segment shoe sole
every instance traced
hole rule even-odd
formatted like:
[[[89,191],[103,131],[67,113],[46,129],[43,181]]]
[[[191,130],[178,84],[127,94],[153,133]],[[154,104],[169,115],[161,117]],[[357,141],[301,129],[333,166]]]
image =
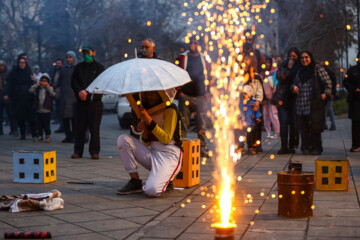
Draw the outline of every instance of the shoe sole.
[[[132,190],[134,191],[124,192],[119,192],[118,190],[117,195],[128,195],[132,194],[141,193],[144,191],[142,190]]]

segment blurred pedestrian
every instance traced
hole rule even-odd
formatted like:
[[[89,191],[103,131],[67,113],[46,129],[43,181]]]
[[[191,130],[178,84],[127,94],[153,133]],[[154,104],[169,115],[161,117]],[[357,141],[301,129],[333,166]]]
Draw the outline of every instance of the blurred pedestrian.
[[[147,38],[142,41],[141,48],[142,50],[138,55],[139,58],[148,58],[146,59],[154,58],[159,59],[155,51],[156,47],[155,42],[154,40],[150,38]]]
[[[332,83],[328,74],[324,68],[316,63],[311,52],[307,51],[303,51],[301,54],[301,67],[298,72],[292,87],[293,92],[297,94],[296,105],[296,109],[301,137],[301,150],[304,155],[321,155],[323,150],[322,146],[321,133],[324,129],[324,115],[326,100],[331,94]]]
[[[142,51],[138,54],[138,58],[155,59],[160,59],[156,53],[155,51],[156,47],[155,41],[154,40],[150,38],[147,38],[143,40],[141,46]],[[131,116],[130,123],[131,127],[130,131],[130,135],[136,138],[136,139],[140,139],[138,138],[141,136],[136,133],[136,129],[138,124],[141,120],[138,118],[133,109],[131,109]],[[134,97],[137,98],[136,94]]]
[[[30,73],[31,73],[27,65],[27,62],[25,58],[20,57],[17,62],[17,66],[12,69],[8,76],[6,81],[7,85],[6,95],[4,97],[5,101],[11,101],[11,112],[13,116],[14,120],[16,120],[20,129],[21,138],[19,139],[24,140],[26,135],[26,122],[29,122],[32,137],[36,138],[35,118],[35,114],[32,108],[33,104],[34,98],[33,94],[29,93],[28,91],[31,86],[34,82],[31,77]]]
[[[60,101],[60,115],[63,121],[64,130],[65,134],[65,139],[62,140],[63,143],[70,143],[74,142],[75,132],[75,119],[74,121],[76,98],[73,90],[71,87],[71,79],[75,66],[77,62],[75,52],[71,51],[67,51],[65,57],[66,57],[66,61],[65,65],[61,68],[57,86],[54,87],[59,88],[61,92]]]
[[[200,41],[194,37],[192,37],[188,46],[189,50],[182,53],[175,61],[177,65],[185,70],[190,74],[191,81],[180,88],[178,95],[179,103],[179,107],[182,117],[182,127],[181,132],[182,138],[186,138],[190,123],[190,119],[192,112],[195,112],[195,116],[197,131],[197,135],[201,142],[201,156],[205,157],[209,157],[209,150],[207,147],[205,135],[206,127],[206,118],[207,104],[210,98],[209,87],[206,86],[205,82],[210,80],[210,66],[207,62],[203,53],[200,52]],[[203,73],[205,72],[209,73],[206,75]]]
[[[257,141],[255,133],[255,128],[257,123],[261,121],[261,115],[259,107],[256,111],[252,110],[255,103],[253,96],[253,90],[251,86],[246,84],[241,91],[240,100],[241,121],[246,124],[246,128],[244,124],[243,130],[235,130],[235,137],[237,142],[239,138],[239,142],[237,152],[244,152],[244,140],[246,135],[246,137],[248,152],[253,155],[259,153],[256,149],[257,146],[256,141]]]
[[[33,68],[33,75],[38,83],[40,79],[41,75],[42,77],[42,72],[41,74],[40,69],[38,65],[35,65]]]
[[[347,76],[344,80],[343,83],[349,93],[348,97],[349,109],[349,117],[352,121],[352,146],[350,150],[352,152],[360,152],[360,52],[358,52],[357,57],[357,64],[348,69]]]
[[[254,90],[253,98],[254,96],[255,103],[253,108],[256,112],[259,107],[261,112],[261,103],[265,98],[264,94],[264,90],[262,85],[263,83],[263,79],[265,71],[265,65],[266,61],[263,53],[257,49],[254,49],[253,45],[255,44],[256,33],[250,29],[246,29],[243,34],[245,38],[243,48],[243,61],[246,65],[247,70],[245,71],[250,81],[250,85],[253,84],[252,87]],[[257,152],[262,152],[262,131],[263,121],[258,121],[255,126],[255,136],[257,144]],[[259,81],[260,85],[256,85],[255,81]],[[260,91],[261,93],[261,98],[260,95]]]
[[[50,125],[50,117],[53,106],[53,97],[56,95],[52,86],[50,86],[50,78],[48,74],[44,73],[38,82],[32,86],[29,90],[30,93],[34,93],[35,97],[33,108],[36,112],[36,118],[37,136],[34,140],[34,142],[41,142],[43,139],[43,133],[45,133],[45,142],[50,144],[50,136],[51,132]]]
[[[3,122],[4,112],[6,104],[4,99],[5,93],[5,91],[7,72],[8,74],[7,69],[5,62],[5,61],[0,59],[0,135],[3,135]]]
[[[262,104],[263,106],[263,112],[264,126],[267,134],[267,138],[278,138],[280,135],[280,128],[277,109],[275,105],[271,104],[271,100],[276,88],[278,81],[276,78],[276,72],[278,69],[274,58],[266,57],[265,77],[263,81],[263,87],[266,98],[264,100]],[[274,135],[271,135],[271,124],[274,130]]]
[[[52,80],[51,85],[54,86],[59,86],[55,88],[56,95],[55,96],[55,110],[53,116],[54,114],[54,122],[52,123],[59,124],[61,125],[59,127],[56,131],[55,129],[55,133],[59,133],[63,132],[63,125],[60,113],[60,105],[61,89],[58,83],[59,82],[60,72],[61,68],[63,64],[63,60],[59,58],[60,59],[56,59],[55,64],[52,75]]]
[[[84,61],[76,65],[73,72],[71,80],[71,85],[77,99],[76,108],[76,114],[75,118],[76,124],[76,135],[75,139],[74,152],[70,158],[81,158],[83,154],[86,129],[89,127],[90,133],[89,151],[92,159],[99,159],[100,145],[100,126],[102,115],[103,106],[102,103],[102,94],[89,94],[86,89],[95,79],[98,76],[105,70],[104,66],[97,62],[95,59],[96,52],[93,46],[89,44],[84,44],[81,50]]]
[[[320,62],[320,65],[324,67],[330,78],[332,83],[332,91],[331,95],[327,101],[327,103],[325,107],[325,114],[324,129],[335,130],[336,130],[335,116],[333,108],[333,100],[335,99],[336,93],[336,79],[335,75],[326,65],[324,61]],[[327,114],[328,112],[331,122],[330,128],[328,128],[326,121]]]
[[[299,146],[299,138],[298,127],[296,123],[296,96],[291,90],[291,86],[294,82],[297,73],[301,65],[300,62],[300,52],[296,47],[291,47],[287,53],[287,59],[281,63],[279,69],[277,73],[277,78],[279,82],[275,93],[276,97],[273,97],[272,103],[277,106],[279,118],[280,126],[281,148],[278,152],[278,154],[285,154],[289,153],[291,154],[295,153],[295,149]]]

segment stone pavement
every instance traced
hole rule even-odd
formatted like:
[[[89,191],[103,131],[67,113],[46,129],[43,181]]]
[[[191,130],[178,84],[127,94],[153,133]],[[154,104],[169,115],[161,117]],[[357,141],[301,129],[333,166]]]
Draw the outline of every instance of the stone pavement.
[[[215,163],[211,160],[201,167],[201,184],[198,186],[165,194],[158,198],[149,198],[142,194],[123,196],[116,195],[116,191],[128,181],[128,175],[123,169],[116,147],[116,139],[119,134],[129,132],[119,128],[115,115],[104,115],[101,128],[101,154],[99,160],[92,160],[86,151],[83,159],[69,159],[73,149],[73,144],[61,144],[63,134],[53,134],[51,144],[41,143],[35,144],[31,140],[21,141],[14,137],[6,135],[0,137],[0,195],[47,191],[57,189],[62,192],[65,203],[65,209],[52,212],[37,212],[11,213],[0,210],[0,239],[3,239],[3,233],[11,231],[51,231],[54,239],[206,239],[214,239],[214,232],[210,225],[215,221],[214,196],[212,190],[214,184],[213,175]],[[305,156],[298,153],[292,155],[275,155],[279,147],[279,139],[265,140],[263,145],[264,153],[254,156],[245,154],[235,167],[236,175],[242,178],[236,185],[236,196],[234,217],[237,225],[234,239],[360,239],[360,210],[359,206],[360,172],[360,153],[348,153],[351,144],[350,121],[346,119],[337,120],[337,131],[326,131],[323,135],[324,155],[350,157],[349,189],[347,192],[315,191],[314,198],[314,214],[312,218],[291,219],[277,217],[277,191],[276,172],[286,169],[289,159],[302,161],[304,171],[315,171],[314,156]],[[57,181],[49,184],[20,184],[12,182],[12,154],[18,150],[57,150]],[[148,172],[140,167],[140,174],[143,179],[147,178]],[[92,184],[69,184],[72,182],[89,182]],[[53,125],[51,129],[56,130],[57,125]]]

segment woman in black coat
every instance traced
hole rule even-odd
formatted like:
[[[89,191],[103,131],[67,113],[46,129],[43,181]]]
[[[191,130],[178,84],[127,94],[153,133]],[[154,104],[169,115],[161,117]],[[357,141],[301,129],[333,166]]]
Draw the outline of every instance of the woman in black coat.
[[[296,119],[295,96],[291,90],[291,86],[300,67],[300,51],[294,47],[290,47],[287,53],[287,59],[281,63],[276,77],[279,81],[279,82],[276,88],[276,91],[273,97],[272,104],[276,105],[278,109],[279,118],[280,126],[281,148],[278,152],[278,154],[285,154],[289,153],[291,154],[295,153],[295,148],[297,148],[299,144],[299,136],[298,129],[296,123]]]
[[[34,99],[34,95],[28,91],[34,82],[31,78],[31,72],[28,68],[26,58],[20,57],[17,62],[17,66],[12,69],[7,78],[7,83],[6,96],[10,101],[12,109],[12,116],[14,120],[18,122],[19,129],[20,127],[21,140],[25,140],[26,128],[26,121],[29,121],[31,130],[32,137],[35,138],[36,136],[35,121],[35,113],[32,108]]]
[[[301,150],[303,154],[308,155],[310,154],[315,155],[319,155],[323,152],[321,137],[321,133],[324,128],[324,115],[326,100],[327,96],[331,96],[331,92],[332,84],[329,76],[325,69],[321,66],[316,64],[312,54],[308,51],[303,51],[300,56],[301,66],[297,74],[293,85],[292,86],[292,91],[297,95],[296,102],[296,112],[301,138]]]
[[[360,152],[360,51],[357,55],[357,64],[349,69],[347,73],[347,78],[344,79],[343,84],[349,92],[348,100],[349,106],[349,117],[352,121],[352,146],[350,150],[352,152]]]

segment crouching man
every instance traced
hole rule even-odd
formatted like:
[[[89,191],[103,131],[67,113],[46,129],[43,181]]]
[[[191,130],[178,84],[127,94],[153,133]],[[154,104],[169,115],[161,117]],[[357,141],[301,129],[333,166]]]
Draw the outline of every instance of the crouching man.
[[[182,158],[182,143],[180,135],[181,119],[177,106],[173,104],[154,113],[150,116],[146,109],[149,109],[159,104],[162,97],[155,91],[141,93],[143,101],[139,116],[142,121],[137,125],[137,131],[142,134],[140,140],[128,135],[120,135],[117,141],[117,147],[125,169],[129,174],[131,178],[129,182],[121,189],[117,193],[121,195],[143,192],[150,197],[155,197],[160,196],[163,192],[173,190],[172,180],[180,170]],[[138,163],[151,172],[149,176],[144,186],[143,186],[137,170]]]

